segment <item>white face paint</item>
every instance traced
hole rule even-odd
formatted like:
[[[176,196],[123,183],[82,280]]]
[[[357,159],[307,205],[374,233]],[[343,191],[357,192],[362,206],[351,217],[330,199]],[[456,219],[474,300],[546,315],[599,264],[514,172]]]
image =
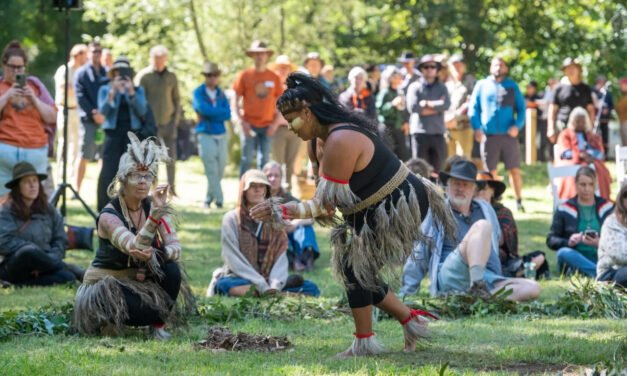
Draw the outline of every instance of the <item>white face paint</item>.
[[[304,123],[303,119],[299,116],[290,121],[288,124],[288,128],[293,131],[296,132],[304,125]]]

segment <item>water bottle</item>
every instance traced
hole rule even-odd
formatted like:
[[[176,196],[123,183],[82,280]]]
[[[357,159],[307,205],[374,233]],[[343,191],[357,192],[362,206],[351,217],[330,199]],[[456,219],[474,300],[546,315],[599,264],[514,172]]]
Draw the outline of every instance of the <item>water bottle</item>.
[[[536,277],[536,268],[535,270],[536,265],[535,262],[528,262],[524,263],[524,277],[528,279],[535,279]]]

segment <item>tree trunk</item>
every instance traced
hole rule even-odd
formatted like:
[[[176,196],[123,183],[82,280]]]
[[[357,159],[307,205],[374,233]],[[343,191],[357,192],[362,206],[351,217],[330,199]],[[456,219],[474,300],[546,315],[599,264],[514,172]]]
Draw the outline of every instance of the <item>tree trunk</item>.
[[[198,23],[197,16],[194,4],[194,0],[189,0],[189,5],[192,19],[197,41],[202,55],[204,60],[204,61],[208,61],[208,55],[206,51],[205,45],[199,27]]]

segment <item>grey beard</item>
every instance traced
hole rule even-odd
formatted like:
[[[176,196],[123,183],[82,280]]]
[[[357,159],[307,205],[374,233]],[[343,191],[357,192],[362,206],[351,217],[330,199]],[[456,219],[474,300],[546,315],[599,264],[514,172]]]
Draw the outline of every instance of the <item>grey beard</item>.
[[[470,203],[473,197],[469,198],[457,198],[450,196],[449,195],[448,199],[452,206],[456,208],[467,207]]]

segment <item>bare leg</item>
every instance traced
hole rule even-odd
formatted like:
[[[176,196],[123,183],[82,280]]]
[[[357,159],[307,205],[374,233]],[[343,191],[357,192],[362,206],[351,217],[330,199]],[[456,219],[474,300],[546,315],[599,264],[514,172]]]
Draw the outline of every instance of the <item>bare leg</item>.
[[[521,200],[522,198],[522,177],[521,172],[519,168],[513,168],[509,171],[510,185],[515,188],[514,189],[515,193],[515,196],[517,200]]]
[[[401,321],[405,319],[410,316],[410,309],[399,300],[397,296],[393,292],[389,291],[383,300],[378,304],[376,306],[391,315],[398,320]]]
[[[245,285],[241,286],[238,286],[234,287],[229,290],[229,296],[238,297],[243,296],[247,294],[251,287],[251,285]]]
[[[405,341],[404,348],[405,351],[415,351],[417,341],[428,336],[427,327],[426,328],[427,321],[419,316],[415,315],[412,318],[412,313],[410,309],[399,300],[393,292],[388,292],[383,301],[382,301],[376,306],[385,311],[399,321],[403,325],[404,337]]]
[[[462,241],[459,247],[461,255],[468,265],[469,268],[476,265],[485,266],[487,263],[490,253],[490,245],[492,234],[492,226],[487,220],[480,220],[474,223]]]
[[[494,293],[504,287],[506,287],[506,290],[511,290],[512,292],[507,298],[507,300],[516,301],[523,301],[532,300],[538,297],[540,293],[540,287],[538,283],[529,279],[519,278],[512,278],[510,279],[496,282],[492,291]]]
[[[85,159],[80,159],[77,164],[76,171],[76,187],[75,187],[77,192],[80,192],[81,185],[85,175],[86,170],[87,160]]]

